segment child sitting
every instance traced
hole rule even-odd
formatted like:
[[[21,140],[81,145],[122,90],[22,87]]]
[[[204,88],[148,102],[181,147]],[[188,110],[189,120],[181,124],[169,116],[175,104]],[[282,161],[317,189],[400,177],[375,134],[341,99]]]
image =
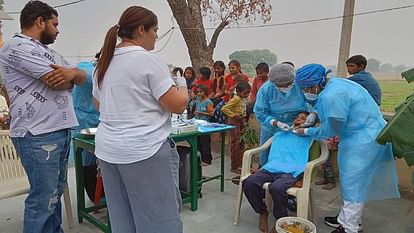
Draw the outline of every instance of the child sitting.
[[[208,98],[208,88],[204,85],[200,84],[197,88],[197,98],[190,103],[190,108],[194,108],[191,106],[195,106],[194,111],[195,118],[208,121],[213,116],[214,112],[213,102]],[[207,135],[199,135],[197,138],[198,150],[200,151],[201,155],[202,164],[205,166],[210,165],[212,161],[211,146],[211,137],[208,133]]]
[[[230,131],[231,141],[231,149],[230,147],[231,155],[231,172],[239,174],[241,173],[242,158],[244,149],[244,146],[242,142],[240,142],[240,136],[244,126],[246,110],[246,102],[245,100],[248,96],[250,92],[251,88],[250,84],[244,81],[243,81],[236,84],[236,90],[237,94],[226,104],[222,107],[221,111],[227,116],[228,120],[228,124],[236,126]]]
[[[312,143],[312,137],[299,136],[291,132],[278,131],[274,136],[270,150],[268,161],[261,169],[248,177],[243,183],[243,190],[249,202],[257,214],[260,214],[259,221],[259,229],[263,232],[268,232],[268,213],[265,205],[263,201],[265,197],[265,193],[262,188],[264,183],[270,182],[269,191],[273,200],[273,214],[276,219],[287,216],[288,199],[288,195],[286,191],[296,183],[303,172],[308,161],[310,147]],[[307,112],[299,112],[296,117],[292,129],[297,128],[306,121]],[[275,232],[273,227],[271,232]]]

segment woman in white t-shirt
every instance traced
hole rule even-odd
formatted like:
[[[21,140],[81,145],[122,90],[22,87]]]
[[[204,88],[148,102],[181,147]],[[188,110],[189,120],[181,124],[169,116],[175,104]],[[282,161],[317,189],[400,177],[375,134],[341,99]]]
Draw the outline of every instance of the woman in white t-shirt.
[[[132,6],[124,11],[118,23],[108,30],[99,60],[94,74],[95,78],[93,90],[94,99],[100,112],[100,122],[95,139],[96,148],[95,153],[98,158],[103,177],[104,185],[111,223],[113,233],[142,232],[177,233],[182,232],[182,224],[179,213],[181,199],[178,184],[178,174],[179,158],[174,142],[169,137],[171,129],[170,113],[182,114],[188,102],[188,97],[185,77],[177,77],[177,85],[172,79],[166,64],[149,51],[154,50],[158,27],[157,16],[149,10],[138,6]],[[122,40],[117,44],[117,36]]]

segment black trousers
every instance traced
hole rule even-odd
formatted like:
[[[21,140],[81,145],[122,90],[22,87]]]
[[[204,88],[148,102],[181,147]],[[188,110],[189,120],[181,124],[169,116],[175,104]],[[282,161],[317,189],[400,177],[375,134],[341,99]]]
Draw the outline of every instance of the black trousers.
[[[206,163],[211,164],[212,160],[211,145],[211,136],[209,135],[201,135],[197,137],[198,151],[200,151],[201,155],[201,160]]]
[[[263,200],[265,197],[265,190],[262,188],[264,183],[270,182],[269,191],[272,197],[273,203],[273,214],[276,219],[287,216],[288,197],[287,190],[294,185],[298,178],[294,178],[291,174],[283,173],[271,173],[265,170],[259,170],[259,171],[249,176],[243,183],[243,190],[249,202],[256,213],[260,214],[264,214],[266,211],[266,206]]]

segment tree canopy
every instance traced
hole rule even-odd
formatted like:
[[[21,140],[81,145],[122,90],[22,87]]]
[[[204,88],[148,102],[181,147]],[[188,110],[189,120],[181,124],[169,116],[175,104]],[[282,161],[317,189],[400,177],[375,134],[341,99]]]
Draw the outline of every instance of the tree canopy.
[[[263,62],[267,63],[270,67],[276,64],[277,62],[277,56],[273,53],[267,49],[259,50],[260,49],[255,49],[253,50],[248,50],[236,51],[229,55],[229,59],[232,60],[237,60],[241,63],[242,71],[252,77],[255,75],[255,68],[258,63]]]

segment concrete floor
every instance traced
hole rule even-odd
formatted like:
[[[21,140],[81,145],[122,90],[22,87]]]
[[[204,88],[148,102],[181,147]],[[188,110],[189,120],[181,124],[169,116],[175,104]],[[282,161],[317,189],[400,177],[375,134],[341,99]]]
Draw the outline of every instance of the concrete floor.
[[[252,209],[246,200],[243,201],[240,223],[237,227],[233,225],[235,198],[238,187],[229,181],[226,181],[225,188],[225,192],[219,192],[219,181],[213,181],[203,185],[203,197],[199,202],[199,211],[192,212],[188,204],[184,206],[182,217],[185,233],[231,233],[235,232],[240,233],[247,233],[260,232],[257,227],[258,216]],[[406,187],[401,188],[403,198],[399,199],[373,202],[367,204],[363,216],[363,227],[365,233],[414,233],[414,193],[410,193]],[[323,216],[333,216],[337,214],[341,205],[341,201],[338,188],[331,191],[326,191],[317,186],[314,186],[316,208],[314,212],[315,215],[314,220],[318,233],[328,233],[334,230],[323,223]],[[13,233],[22,232],[23,211],[25,195],[0,201],[0,233]],[[75,227],[71,229],[67,227],[66,216],[63,216],[63,227],[66,233],[84,233],[101,232],[96,228],[87,222],[80,224],[75,222]],[[74,217],[76,222],[76,202],[74,167],[69,168],[69,183]],[[203,167],[204,175],[213,174],[217,173],[219,169],[219,159],[215,158],[212,165],[207,167]],[[230,167],[228,158],[226,161],[226,168]],[[269,221],[273,224],[273,218]],[[225,174],[230,177],[230,173]]]

